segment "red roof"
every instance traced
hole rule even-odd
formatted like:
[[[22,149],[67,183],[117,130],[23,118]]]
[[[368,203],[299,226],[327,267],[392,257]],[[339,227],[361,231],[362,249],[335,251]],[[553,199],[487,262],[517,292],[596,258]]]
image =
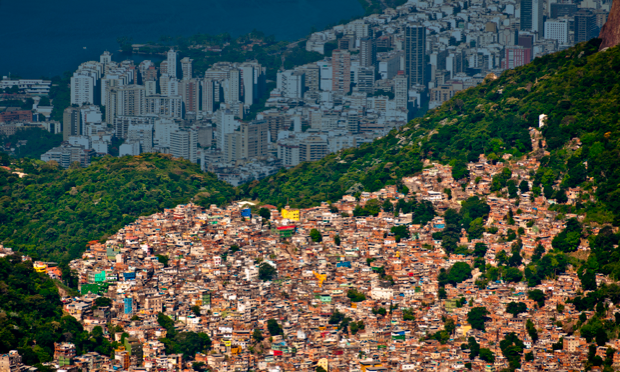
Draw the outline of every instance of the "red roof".
[[[278,230],[287,230],[294,229],[297,227],[294,225],[287,225],[289,226],[285,226],[277,227]]]

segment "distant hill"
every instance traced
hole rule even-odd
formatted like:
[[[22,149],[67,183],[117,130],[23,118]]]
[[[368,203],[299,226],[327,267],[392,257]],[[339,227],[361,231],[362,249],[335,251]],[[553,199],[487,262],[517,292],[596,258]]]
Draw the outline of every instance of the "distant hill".
[[[195,202],[205,206],[225,203],[234,197],[233,187],[217,179],[214,174],[201,172],[198,165],[185,160],[172,159],[170,155],[156,154],[143,154],[142,156],[117,158],[107,157],[97,160],[88,168],[61,170],[52,165],[28,159],[19,160],[17,164],[27,176],[20,179],[15,175],[0,169],[0,240],[4,245],[35,257],[63,262],[78,257],[84,250],[88,241],[97,240],[115,232],[141,215],[147,215],[188,202],[193,198]]]
[[[518,157],[531,152],[533,148],[529,133],[530,128],[538,128],[539,116],[545,113],[548,117],[542,131],[550,156],[545,156],[541,150],[536,156],[542,159],[542,166],[535,180],[550,183],[557,179],[556,187],[564,188],[580,184],[592,176],[598,198],[605,205],[589,208],[610,223],[610,212],[620,216],[620,169],[618,165],[620,132],[620,46],[598,53],[601,39],[594,39],[564,51],[538,58],[526,66],[506,71],[498,78],[488,77],[484,83],[459,93],[440,107],[371,143],[330,155],[318,162],[303,164],[265,179],[241,186],[241,191],[246,196],[279,206],[289,203],[296,207],[306,207],[362,190],[375,191],[386,185],[398,183],[400,178],[421,171],[424,159],[457,165],[454,169],[463,169],[465,162],[475,160],[483,153],[494,161],[508,154]],[[572,138],[579,138],[582,145],[567,146]]]

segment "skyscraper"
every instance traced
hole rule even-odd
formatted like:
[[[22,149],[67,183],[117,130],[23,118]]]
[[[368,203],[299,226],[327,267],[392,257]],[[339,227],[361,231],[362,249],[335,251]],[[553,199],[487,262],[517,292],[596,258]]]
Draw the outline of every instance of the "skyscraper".
[[[213,113],[215,100],[214,99],[214,84],[213,79],[205,78],[202,83],[202,111],[209,113]]]
[[[588,9],[581,9],[575,13],[574,20],[574,35],[576,43],[580,42],[587,41],[597,36],[598,29],[596,23],[596,17],[592,10]]]
[[[539,33],[539,37],[541,37],[543,32],[543,0],[522,0],[521,2],[520,25],[520,29],[524,31],[530,31]]]
[[[364,37],[360,39],[360,65],[364,67],[368,67],[376,65],[376,43],[374,38],[368,37]]]
[[[411,24],[406,26],[405,33],[405,69],[408,79],[408,88],[411,88],[415,84],[419,84],[424,86],[426,82],[425,78],[426,64],[425,58],[426,48],[426,29],[424,26],[417,24]]]
[[[172,78],[176,78],[177,76],[177,52],[175,51],[171,48],[167,53],[167,74]]]
[[[351,56],[348,51],[338,50],[334,50],[332,54],[332,91],[338,91],[346,94],[350,92],[351,82]]]
[[[182,80],[180,84],[181,96],[182,96],[185,110],[186,113],[189,112],[197,113],[199,106],[199,92],[200,84],[197,79]]]

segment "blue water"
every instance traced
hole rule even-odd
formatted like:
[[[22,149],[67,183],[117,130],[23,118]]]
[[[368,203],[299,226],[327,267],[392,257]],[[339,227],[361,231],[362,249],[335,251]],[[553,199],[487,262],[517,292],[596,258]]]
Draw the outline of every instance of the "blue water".
[[[357,0],[139,0],[117,0],[95,1],[71,0],[0,0],[0,75],[17,74],[25,78],[51,77],[76,68],[82,62],[89,60],[98,60],[98,56],[105,50],[115,51],[119,49],[117,37],[132,37],[134,44],[160,40],[160,36],[188,36],[198,33],[216,34],[226,32],[236,37],[256,29],[268,35],[275,35],[278,40],[295,40],[308,34],[313,26],[320,30],[329,24],[363,14],[363,9]]]

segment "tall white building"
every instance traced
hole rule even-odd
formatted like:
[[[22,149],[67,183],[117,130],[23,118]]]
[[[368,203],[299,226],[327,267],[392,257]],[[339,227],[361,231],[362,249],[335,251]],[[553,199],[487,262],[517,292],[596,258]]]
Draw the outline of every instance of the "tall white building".
[[[178,124],[174,120],[168,119],[157,119],[154,124],[154,143],[158,145],[160,148],[165,147],[170,147],[171,137],[172,133],[179,130]]]
[[[133,124],[128,126],[127,142],[140,143],[140,153],[152,152],[153,142],[153,124]]]
[[[226,134],[232,133],[239,127],[240,123],[234,119],[234,114],[229,110],[225,110],[220,109],[216,113],[214,118],[217,125],[216,128],[215,138],[217,147],[224,150],[225,138]]]
[[[152,96],[147,96],[145,100],[145,114],[152,114],[167,118],[182,118],[182,96],[176,96],[164,97],[161,95],[154,95]]]
[[[240,70],[236,69],[231,69],[228,74],[227,84],[225,86],[225,102],[229,103],[238,102],[240,101]]]
[[[569,40],[569,25],[567,19],[561,19],[557,20],[548,20],[545,24],[545,38],[548,39],[557,40],[559,44],[564,45],[568,44]]]
[[[192,68],[193,59],[188,58],[190,57],[185,57],[181,60],[182,74],[182,79],[184,80],[188,80],[192,78],[193,71]]]
[[[323,91],[332,91],[332,78],[333,72],[332,65],[331,61],[320,61],[316,63],[318,64],[320,71],[320,80],[319,89]]]
[[[302,71],[289,70],[284,71],[277,73],[277,89],[281,92],[283,97],[292,98],[302,98],[305,90],[305,75]]]
[[[408,95],[407,78],[403,71],[400,71],[394,79],[394,84],[395,96],[394,96],[397,109],[406,110],[407,108]]]
[[[167,74],[172,78],[176,79],[177,77],[177,52],[175,51],[171,48],[167,53]]]
[[[197,163],[197,133],[195,130],[191,130],[185,131],[178,130],[170,134],[170,152],[174,157],[186,159],[194,163]]]
[[[94,104],[94,98],[96,85],[95,80],[90,74],[82,72],[75,72],[71,78],[71,104],[79,105],[88,104]]]
[[[214,112],[215,94],[215,85],[213,80],[209,78],[205,78],[202,82],[202,111],[210,114]]]

